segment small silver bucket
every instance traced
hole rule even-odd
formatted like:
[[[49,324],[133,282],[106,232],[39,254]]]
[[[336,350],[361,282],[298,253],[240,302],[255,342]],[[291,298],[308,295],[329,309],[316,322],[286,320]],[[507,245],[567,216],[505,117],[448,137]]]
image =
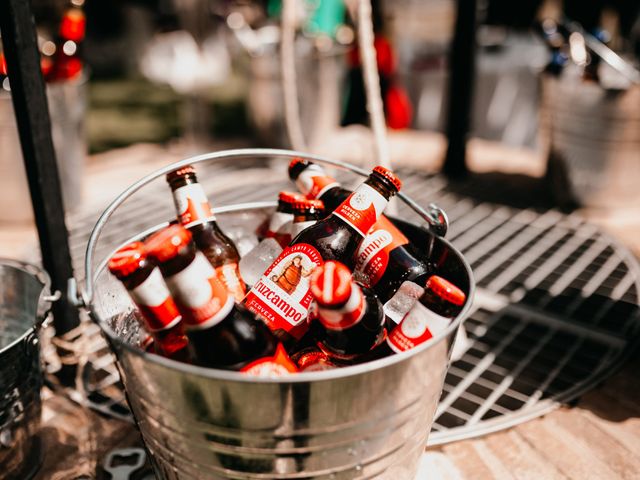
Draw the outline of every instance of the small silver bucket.
[[[31,265],[0,258],[0,476],[4,479],[24,479],[31,478],[40,466],[42,454],[39,433],[41,410],[40,392],[43,380],[40,361],[40,351],[38,339],[38,332],[46,313],[49,284],[48,276],[41,270]]]
[[[468,313],[473,295],[474,285],[470,268],[460,253],[446,241],[411,223],[394,220],[408,238],[436,263],[441,273],[464,290],[468,299],[462,312],[445,331],[431,342],[408,352],[365,364],[331,371],[304,373],[277,379],[257,379],[234,372],[208,369],[179,363],[143,352],[138,346],[138,327],[133,315],[134,307],[122,285],[106,271],[105,262],[117,247],[135,238],[142,238],[165,225],[156,225],[130,239],[120,230],[127,226],[118,222],[106,229],[124,202],[138,190],[172,170],[189,163],[269,157],[284,159],[300,156],[364,175],[366,171],[353,166],[290,151],[250,149],[209,154],[179,162],[155,172],[130,187],[108,207],[96,224],[87,245],[85,296],[92,317],[102,328],[115,354],[128,399],[159,479],[370,479],[414,480],[441,392],[455,333]],[[243,244],[253,239],[255,229],[273,209],[275,201],[224,207],[216,210],[217,219],[236,241]],[[433,221],[434,206],[429,213],[412,204],[424,218]],[[148,211],[162,208],[160,197],[157,205],[145,204]],[[171,197],[165,185],[158,195]],[[102,251],[102,258],[96,258],[96,251]]]
[[[540,113],[540,137],[542,146],[548,157],[548,174],[553,182],[556,194],[561,202],[575,202],[588,207],[626,207],[640,204],[640,191],[637,186],[640,172],[640,85],[633,85],[623,90],[607,90],[594,82],[584,81],[570,72],[558,77],[544,74],[541,79],[542,91]]]

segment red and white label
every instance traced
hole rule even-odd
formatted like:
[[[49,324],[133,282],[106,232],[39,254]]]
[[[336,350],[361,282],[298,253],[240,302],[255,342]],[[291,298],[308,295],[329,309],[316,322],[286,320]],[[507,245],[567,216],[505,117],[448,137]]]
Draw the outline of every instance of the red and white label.
[[[196,222],[201,222],[213,217],[209,201],[202,187],[199,183],[192,183],[176,189],[173,193],[174,202],[181,224],[187,226]]]
[[[387,342],[390,348],[396,352],[400,353],[415,347],[427,341],[439,333],[446,329],[450,322],[450,319],[440,316],[420,303],[417,303],[403,319],[401,323],[390,332],[387,338]]]
[[[192,329],[202,329],[214,326],[225,318],[233,306],[233,297],[229,295],[227,289],[218,278],[215,271],[207,259],[201,252],[197,252],[195,258],[190,265],[181,271],[165,279],[167,285],[172,293],[178,308],[182,314],[187,328]]]
[[[309,278],[313,270],[324,263],[322,258],[317,250],[309,244],[301,243],[286,248],[267,270],[246,296],[245,305],[250,311],[264,319],[265,323],[273,330],[284,330],[298,339],[302,337],[308,328],[307,317],[311,302],[311,298]]]
[[[236,302],[239,303],[243,300],[246,294],[245,284],[240,275],[239,268],[237,263],[229,263],[214,269],[219,279],[227,289],[228,292],[232,294]]]
[[[312,164],[302,171],[296,180],[296,184],[300,192],[304,194],[310,199],[316,199],[320,197],[329,190],[340,185],[333,177],[326,175],[323,168],[318,165]]]
[[[170,328],[177,324],[181,319],[180,314],[172,298],[159,269],[155,268],[146,280],[129,292],[131,297],[143,316],[147,323],[146,327],[150,332],[158,331]]]
[[[269,224],[268,229],[265,235],[266,238],[274,238],[278,232],[282,229],[285,224],[293,219],[293,214],[275,211],[271,217]]]
[[[388,266],[390,252],[400,246],[408,244],[409,240],[382,214],[373,226],[363,241],[357,253],[356,260],[356,270],[364,274],[366,277],[370,287],[375,286],[383,276]]]
[[[365,312],[365,298],[360,288],[355,284],[353,284],[351,294],[346,303],[340,309],[330,309],[318,306],[318,319],[325,328],[332,330],[345,330],[359,323],[364,316]]]
[[[289,357],[281,344],[279,344],[273,356],[269,357],[264,357],[254,361],[242,368],[240,371],[253,376],[266,378],[279,377],[298,372],[297,367]]]
[[[388,202],[385,197],[372,187],[366,184],[361,184],[344,202],[337,207],[333,214],[340,218],[351,226],[364,237],[375,223],[386,207]]]

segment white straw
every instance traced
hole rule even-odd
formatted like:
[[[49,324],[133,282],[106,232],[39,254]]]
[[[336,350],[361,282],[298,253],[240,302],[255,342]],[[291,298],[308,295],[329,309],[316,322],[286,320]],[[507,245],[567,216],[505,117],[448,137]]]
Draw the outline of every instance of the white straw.
[[[306,151],[307,147],[304,138],[301,125],[298,99],[297,84],[295,66],[295,51],[294,51],[296,27],[296,6],[297,0],[283,0],[282,5],[281,38],[281,49],[280,53],[281,61],[281,71],[283,88],[285,123],[289,139],[293,149],[300,151]]]
[[[367,100],[367,107],[373,132],[376,151],[376,164],[391,169],[391,164],[389,154],[389,148],[386,133],[386,127],[378,71],[375,48],[371,5],[370,0],[358,0],[358,32],[359,50],[362,63],[363,75]]]

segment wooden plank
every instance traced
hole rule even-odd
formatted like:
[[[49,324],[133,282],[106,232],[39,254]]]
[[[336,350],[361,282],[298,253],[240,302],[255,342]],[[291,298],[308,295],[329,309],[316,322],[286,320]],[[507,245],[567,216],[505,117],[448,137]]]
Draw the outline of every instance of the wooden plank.
[[[490,449],[499,457],[501,462],[505,465],[515,478],[522,480],[557,479],[562,479],[567,478],[555,466],[536,450],[535,445],[532,445],[527,441],[516,431],[512,429],[510,430],[490,435],[486,437],[485,442]]]
[[[577,435],[559,425],[554,418],[555,414],[551,414],[545,417],[521,424],[515,430],[557,469],[570,479],[581,480],[590,480],[615,479],[617,474],[603,462],[595,457],[592,452]]]
[[[573,435],[580,437],[581,441],[595,457],[607,464],[609,468],[615,472],[617,478],[630,480],[640,478],[640,458],[635,455],[622,444],[593,421],[579,409],[564,409],[554,416],[556,422],[564,428],[571,431]]]
[[[452,459],[464,476],[464,478],[478,480],[512,480],[514,478],[505,466],[495,454],[488,448],[483,440],[469,440],[445,445],[441,448],[444,453]]]

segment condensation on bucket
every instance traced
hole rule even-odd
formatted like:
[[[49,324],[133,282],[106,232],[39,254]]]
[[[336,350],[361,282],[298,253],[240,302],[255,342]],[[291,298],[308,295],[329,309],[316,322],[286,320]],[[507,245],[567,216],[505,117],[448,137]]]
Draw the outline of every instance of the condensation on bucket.
[[[414,480],[442,388],[455,329],[430,347],[365,365],[332,371],[301,374],[278,380],[251,379],[238,373],[204,369],[174,362],[142,352],[138,347],[139,337],[132,304],[122,285],[105,271],[104,262],[119,245],[113,244],[107,250],[95,278],[92,314],[103,325],[117,356],[128,398],[159,478],[170,479],[373,479]],[[430,252],[444,274],[471,295],[472,285],[470,271],[459,253],[443,240],[405,222],[399,222],[408,238]],[[270,210],[218,214],[217,219],[236,241],[243,241],[242,236],[250,235]]]

